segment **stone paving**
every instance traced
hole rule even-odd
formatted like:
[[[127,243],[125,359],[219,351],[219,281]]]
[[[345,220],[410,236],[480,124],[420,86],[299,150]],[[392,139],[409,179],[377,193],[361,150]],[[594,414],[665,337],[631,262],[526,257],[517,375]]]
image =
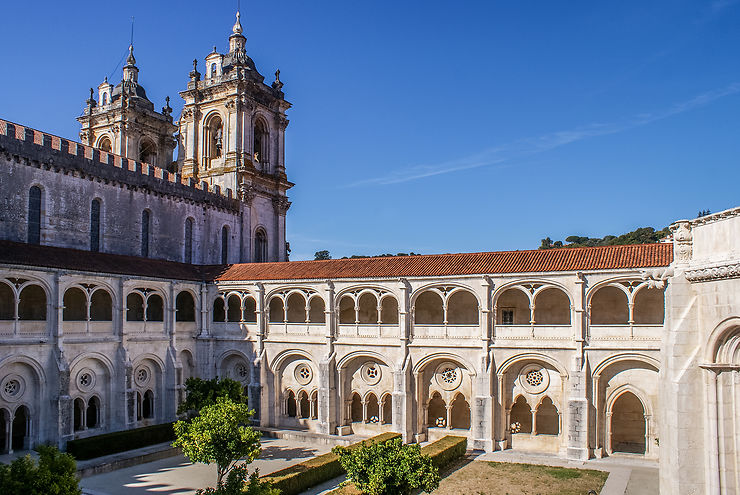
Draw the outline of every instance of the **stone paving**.
[[[84,495],[193,495],[197,489],[215,485],[216,477],[216,465],[191,464],[185,457],[181,455],[102,474],[83,478],[80,483]],[[299,462],[304,459],[328,452],[332,446],[313,443],[308,443],[284,439],[262,438],[263,452],[259,459],[250,464],[250,472],[256,468],[260,470],[260,474],[268,474]]]

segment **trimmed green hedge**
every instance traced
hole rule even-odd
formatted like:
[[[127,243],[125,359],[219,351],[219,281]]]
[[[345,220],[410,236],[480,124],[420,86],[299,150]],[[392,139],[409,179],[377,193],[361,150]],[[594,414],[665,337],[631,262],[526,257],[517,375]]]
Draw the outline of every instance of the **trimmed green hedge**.
[[[271,481],[273,487],[281,490],[282,495],[295,495],[319,484],[337,477],[344,473],[337,455],[330,452],[276,472],[260,477],[264,481]],[[401,436],[401,434],[389,432],[378,435],[367,440],[382,443]],[[349,450],[359,448],[363,442],[359,442],[348,446]]]
[[[436,467],[441,469],[460,457],[464,456],[467,450],[467,438],[458,436],[446,436],[426,446],[421,449],[422,454],[429,455]]]
[[[165,423],[156,425],[104,434],[70,441],[67,444],[67,452],[74,456],[77,460],[87,460],[111,454],[118,453],[174,440],[175,436],[172,423]]]

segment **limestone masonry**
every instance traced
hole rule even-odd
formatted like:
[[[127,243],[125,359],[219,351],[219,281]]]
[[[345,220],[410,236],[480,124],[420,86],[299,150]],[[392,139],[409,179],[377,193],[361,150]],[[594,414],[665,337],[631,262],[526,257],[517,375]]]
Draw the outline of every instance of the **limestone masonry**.
[[[231,377],[243,384],[260,426],[341,435],[398,431],[407,442],[437,438],[450,433],[467,436],[472,449],[547,452],[569,459],[634,455],[660,461],[661,494],[740,494],[740,208],[671,224],[672,235],[659,244],[547,250],[288,262],[284,220],[290,205],[284,153],[287,103],[279,76],[268,86],[248,55],[238,13],[226,53],[210,52],[200,73],[196,62],[181,96],[186,103],[178,121],[173,121],[168,101],[160,113],[147,98],[131,47],[119,85],[104,81],[85,104],[79,144],[0,119],[0,452],[27,449],[43,442],[63,446],[71,439],[174,420],[187,377]]]

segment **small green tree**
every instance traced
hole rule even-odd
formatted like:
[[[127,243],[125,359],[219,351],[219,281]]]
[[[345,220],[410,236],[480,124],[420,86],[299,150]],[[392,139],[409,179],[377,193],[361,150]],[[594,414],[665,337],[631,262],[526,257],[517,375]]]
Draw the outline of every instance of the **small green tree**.
[[[320,251],[315,252],[315,260],[327,260],[331,259],[330,251],[326,250],[322,250]]]
[[[234,402],[228,398],[220,397],[215,404],[202,408],[198,416],[189,421],[179,421],[174,424],[174,430],[177,438],[173,444],[174,447],[182,447],[184,453],[192,462],[213,463],[217,464],[217,478],[219,487],[224,478],[239,460],[243,459],[245,464],[251,463],[261,452],[260,438],[261,434],[247,425],[255,412],[248,409],[247,405]]]
[[[0,492],[4,495],[79,495],[81,492],[76,474],[76,462],[71,455],[60,452],[56,447],[43,445],[36,447],[39,454],[38,463],[29,455],[14,460],[10,465],[0,464]]]
[[[204,407],[216,404],[218,397],[228,397],[231,401],[239,403],[246,403],[246,397],[240,383],[232,379],[226,378],[220,379],[216,378],[208,380],[200,379],[202,378],[191,377],[186,380],[185,385],[186,398],[180,405],[177,411],[179,415],[191,411],[199,411]]]
[[[355,485],[363,494],[372,495],[409,495],[414,489],[421,489],[427,492],[431,492],[438,488],[440,479],[438,469],[434,466],[430,457],[422,454],[418,444],[403,444],[400,438],[386,442],[378,443],[372,442],[356,449],[350,449],[342,447],[334,447],[331,451],[339,456],[342,466],[347,473],[347,480]]]

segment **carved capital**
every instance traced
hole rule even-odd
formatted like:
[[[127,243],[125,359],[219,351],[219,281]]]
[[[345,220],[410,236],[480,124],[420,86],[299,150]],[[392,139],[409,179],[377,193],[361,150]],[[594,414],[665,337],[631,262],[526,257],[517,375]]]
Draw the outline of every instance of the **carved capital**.
[[[674,255],[678,263],[688,263],[692,257],[692,239],[691,222],[683,220],[675,223],[670,226],[670,230],[673,232],[674,250]]]
[[[286,196],[281,196],[273,198],[273,206],[276,212],[283,215],[287,212],[291,205],[291,203]]]

